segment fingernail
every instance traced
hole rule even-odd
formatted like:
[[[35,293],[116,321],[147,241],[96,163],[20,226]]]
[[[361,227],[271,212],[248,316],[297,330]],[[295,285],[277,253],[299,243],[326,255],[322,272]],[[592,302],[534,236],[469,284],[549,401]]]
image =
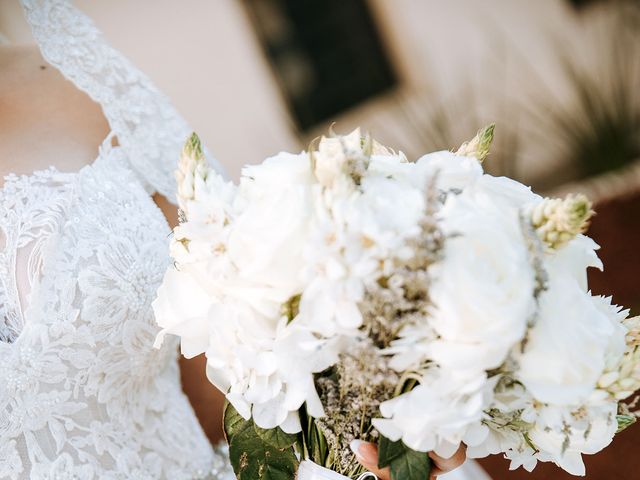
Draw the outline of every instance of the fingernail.
[[[351,449],[356,456],[358,460],[364,463],[369,464],[373,464],[377,463],[376,456],[375,448],[370,443],[359,440],[353,440],[349,445]]]
[[[364,442],[356,439],[350,442],[349,446],[353,453],[360,459],[362,458],[360,452],[360,448],[363,444]]]

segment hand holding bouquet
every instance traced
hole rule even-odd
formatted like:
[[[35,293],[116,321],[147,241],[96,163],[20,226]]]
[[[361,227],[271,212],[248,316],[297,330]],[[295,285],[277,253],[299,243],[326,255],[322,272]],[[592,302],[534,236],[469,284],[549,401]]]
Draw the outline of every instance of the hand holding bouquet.
[[[494,128],[489,126],[456,152],[435,152],[412,162],[356,131],[346,136],[331,135],[300,154],[281,153],[258,165],[245,167],[239,186],[228,183],[208,167],[195,135],[186,144],[177,174],[182,223],[175,229],[170,248],[175,264],[168,270],[154,307],[162,333],[179,335],[184,356],[206,353],[208,379],[226,394],[225,428],[236,475],[243,480],[311,478],[321,467],[353,479],[364,473],[348,445],[357,439],[378,443],[380,467],[389,467],[394,480],[425,480],[431,467],[426,451],[448,458],[464,443],[471,458],[500,453],[511,459],[512,467],[534,468],[537,461],[552,461],[574,475],[585,475],[581,454],[593,454],[608,445],[616,432],[636,419],[624,402],[640,387],[640,320],[627,318],[628,312],[588,292],[586,268],[602,266],[596,254],[597,245],[583,234],[593,210],[587,198],[543,199],[518,182],[484,174],[481,164],[488,152]]]

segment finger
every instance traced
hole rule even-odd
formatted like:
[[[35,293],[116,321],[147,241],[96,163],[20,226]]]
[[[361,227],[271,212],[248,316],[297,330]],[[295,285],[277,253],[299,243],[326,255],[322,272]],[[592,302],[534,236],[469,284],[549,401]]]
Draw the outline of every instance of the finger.
[[[389,468],[379,469],[378,466],[378,450],[376,445],[371,443],[358,440],[351,441],[350,447],[359,463],[364,466],[367,470],[374,474],[381,480],[390,480],[390,472]]]
[[[430,458],[433,460],[436,468],[432,471],[434,475],[439,475],[446,473],[459,467],[466,461],[466,446],[462,445],[451,458],[444,458],[439,456],[432,452],[429,453]]]

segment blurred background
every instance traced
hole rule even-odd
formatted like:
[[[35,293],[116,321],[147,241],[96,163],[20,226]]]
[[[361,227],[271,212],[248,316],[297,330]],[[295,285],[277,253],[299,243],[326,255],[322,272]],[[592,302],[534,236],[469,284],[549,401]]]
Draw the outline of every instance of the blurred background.
[[[496,122],[496,139],[486,167],[490,173],[509,175],[548,195],[583,191],[595,201],[597,213],[589,233],[604,247],[600,251],[607,270],[592,273],[591,284],[595,293],[614,293],[614,300],[640,313],[640,0],[180,0],[76,0],[76,4],[89,14],[112,42],[165,91],[235,179],[244,164],[255,163],[280,150],[300,150],[336,121],[335,131],[346,132],[359,125],[382,142],[405,152],[411,160],[429,151],[455,148],[487,123]],[[640,479],[640,425],[621,434],[611,448],[587,460],[587,478],[593,480]],[[17,0],[0,0],[0,40],[16,43],[33,42]],[[551,465],[539,466],[534,474],[508,471],[508,463],[498,458],[482,462],[496,480],[558,480],[572,478]]]

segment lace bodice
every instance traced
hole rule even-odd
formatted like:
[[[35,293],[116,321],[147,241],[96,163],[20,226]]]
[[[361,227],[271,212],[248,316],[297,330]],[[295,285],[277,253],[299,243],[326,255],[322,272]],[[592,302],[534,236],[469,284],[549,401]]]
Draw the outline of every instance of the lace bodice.
[[[89,19],[64,0],[23,0],[23,6],[45,58],[102,105],[113,132],[101,146],[97,160],[76,173],[62,173],[52,168],[26,176],[8,176],[0,193],[0,479],[160,479],[233,478],[224,451],[213,452],[181,390],[175,342],[166,342],[162,349],[152,348],[157,331],[150,306],[168,261],[168,224],[148,193],[157,190],[173,198],[173,170],[187,126],[145,76],[106,44]],[[111,146],[115,135],[120,146]]]

